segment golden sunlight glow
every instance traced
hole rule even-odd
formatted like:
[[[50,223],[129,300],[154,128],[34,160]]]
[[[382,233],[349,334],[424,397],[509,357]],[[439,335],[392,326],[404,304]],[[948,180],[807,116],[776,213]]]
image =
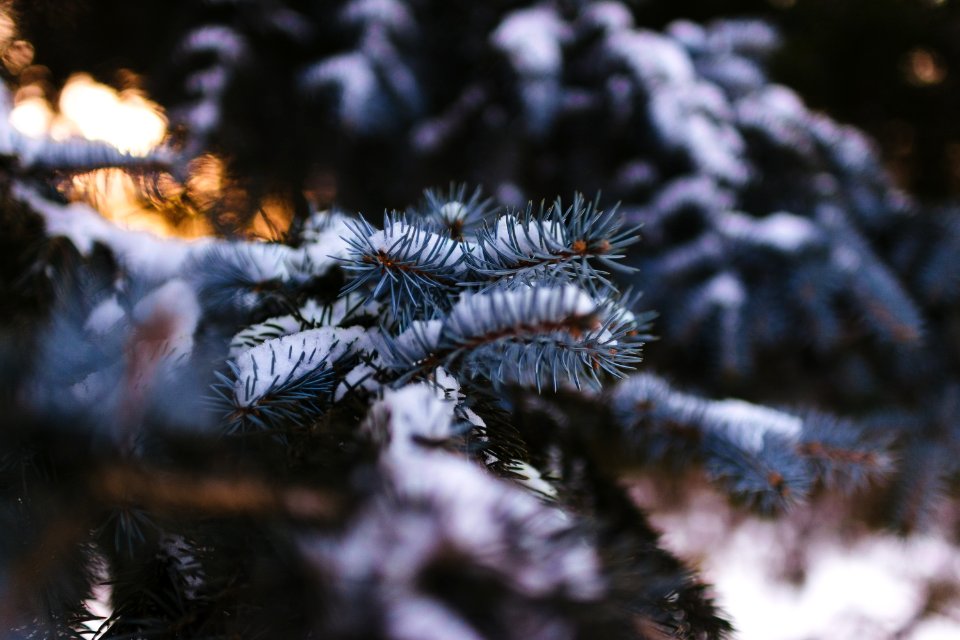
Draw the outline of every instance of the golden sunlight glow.
[[[13,127],[25,135],[32,137],[40,137],[46,135],[52,130],[55,114],[47,101],[41,96],[32,96],[17,100],[16,106],[10,114],[9,119]]]
[[[150,231],[158,235],[191,238],[216,234],[213,219],[220,228],[230,228],[251,238],[279,239],[289,227],[293,217],[293,206],[283,199],[267,197],[251,204],[242,184],[229,175],[225,161],[212,155],[206,155],[192,161],[187,168],[187,177],[182,182],[163,172],[140,176],[117,169],[103,169],[63,178],[57,186],[66,198],[91,204],[105,217],[126,228]],[[120,71],[121,90],[99,82],[88,74],[79,73],[71,76],[59,91],[51,83],[51,71],[42,64],[42,52],[36,51],[34,45],[21,37],[15,19],[14,0],[0,0],[0,68],[19,83],[14,92],[9,124],[24,136],[62,141],[79,138],[107,143],[133,156],[147,156],[167,139],[167,122],[162,107],[151,100],[139,89],[137,76],[129,70]],[[256,208],[256,214],[250,220],[240,214]]]
[[[152,185],[152,199],[146,198],[139,179],[117,169],[104,169],[74,176],[64,181],[60,188],[70,200],[88,202],[109,219],[126,228],[149,231],[158,235],[190,238],[211,235],[214,230],[205,212],[228,211],[241,207],[244,194],[230,184],[223,160],[207,154],[191,163],[188,179],[182,185],[168,174],[160,174]],[[77,137],[105,142],[133,155],[145,155],[164,141],[167,125],[162,108],[136,89],[117,90],[84,74],[76,74],[70,77],[61,92],[56,109],[45,97],[42,68],[33,67],[33,75],[40,79],[25,84],[16,93],[9,123],[21,133],[33,137],[49,136],[59,141]],[[291,207],[280,201],[266,200],[260,203],[259,211],[244,231],[249,236],[274,239],[289,227],[292,216]],[[19,64],[30,64],[33,48],[23,44],[16,56]]]
[[[213,234],[213,228],[203,215],[189,215],[175,221],[162,210],[151,205],[138,196],[139,190],[136,179],[120,170],[104,169],[74,176],[60,188],[71,200],[88,202],[103,215],[118,225],[132,230],[147,231],[165,237],[197,238]]]
[[[69,78],[61,93],[57,111],[43,97],[42,89],[35,85],[28,85],[18,90],[10,120],[14,127],[24,134],[32,136],[48,135],[60,140],[76,137],[107,142],[121,150],[136,155],[144,155],[161,142],[166,134],[166,122],[160,107],[146,99],[139,91],[132,89],[118,91],[109,86],[97,82],[87,74],[75,74]]]
[[[138,91],[129,89],[118,92],[109,86],[98,83],[89,76],[79,74],[71,77],[62,90],[59,102],[60,115],[69,123],[73,124],[80,135],[87,139],[105,141],[123,151],[137,155],[146,154],[160,143],[166,134],[166,122],[158,105],[149,101]]]
[[[166,122],[160,107],[146,99],[139,91],[131,89],[118,91],[107,85],[99,83],[87,74],[77,74],[70,77],[63,88],[56,108],[45,98],[43,89],[39,82],[27,84],[16,92],[10,122],[21,133],[33,137],[49,136],[57,140],[80,138],[105,142],[134,155],[144,155],[163,141],[166,134]],[[174,225],[160,212],[143,203],[139,197],[135,179],[121,171],[112,169],[96,171],[72,177],[61,186],[70,199],[87,201],[97,208],[104,216],[125,227],[140,230],[148,230],[159,235],[196,236],[210,233],[209,226]]]

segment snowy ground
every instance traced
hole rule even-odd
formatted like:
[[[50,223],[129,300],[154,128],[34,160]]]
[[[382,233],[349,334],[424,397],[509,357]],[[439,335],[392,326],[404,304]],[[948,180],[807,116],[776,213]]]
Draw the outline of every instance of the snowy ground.
[[[948,541],[943,531],[933,531],[904,538],[891,533],[854,534],[828,509],[800,509],[787,519],[765,520],[731,509],[712,492],[697,489],[682,508],[664,507],[664,501],[653,500],[649,480],[634,487],[635,498],[641,505],[654,505],[653,522],[664,534],[663,543],[697,568],[706,581],[713,583],[718,601],[733,619],[739,640],[957,640],[960,636],[960,550]]]

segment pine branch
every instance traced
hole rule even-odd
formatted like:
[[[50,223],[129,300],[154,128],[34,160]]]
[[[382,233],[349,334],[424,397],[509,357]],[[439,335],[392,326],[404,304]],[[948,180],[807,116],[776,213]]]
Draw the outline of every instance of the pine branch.
[[[231,365],[233,378],[220,374],[220,384],[215,386],[214,390],[221,403],[230,408],[224,419],[228,433],[239,433],[251,428],[270,430],[302,426],[321,414],[336,384],[335,365],[353,350],[362,348],[366,333],[360,328],[339,329],[323,327],[268,340],[243,352]]]
[[[455,291],[465,272],[463,247],[456,241],[439,234],[432,226],[418,220],[408,224],[404,216],[392,214],[384,216],[384,229],[378,232],[362,218],[350,224],[351,235],[345,239],[351,251],[342,268],[354,278],[343,288],[342,295],[369,289],[366,293],[368,300],[389,299],[391,308],[402,328],[415,318],[426,318],[445,309],[451,292]]]
[[[408,377],[419,371],[428,370],[440,364],[453,371],[462,371],[467,377],[482,377],[496,384],[513,381],[527,385],[561,387],[561,380],[568,380],[578,388],[584,383],[599,386],[601,373],[619,377],[639,360],[644,322],[613,301],[598,302],[574,285],[559,286],[537,286],[512,290],[493,290],[476,294],[464,294],[445,319],[415,326],[397,340],[388,340],[386,346],[388,364]]]
[[[462,241],[473,235],[484,221],[489,218],[495,209],[491,198],[483,198],[481,187],[476,187],[467,197],[467,184],[450,184],[446,192],[439,189],[428,189],[424,191],[424,202],[414,210],[418,215],[431,219],[439,227],[447,227],[451,240]]]
[[[890,467],[889,444],[868,434],[850,422],[811,413],[804,417],[736,400],[707,400],[675,391],[664,381],[649,374],[634,375],[615,389],[613,398],[616,414],[633,454],[644,461],[683,465],[690,462],[702,462],[712,477],[720,481],[736,496],[764,511],[775,510],[804,499],[816,484],[821,483],[831,490],[852,491],[884,476]]]
[[[606,277],[607,273],[594,267],[594,262],[622,272],[633,271],[616,261],[622,258],[627,247],[638,241],[638,228],[621,229],[622,220],[615,207],[607,213],[599,209],[599,196],[592,202],[586,202],[581,194],[575,194],[572,205],[565,209],[559,199],[548,209],[542,205],[535,216],[532,203],[518,216],[500,215],[491,226],[485,226],[477,235],[475,249],[468,254],[467,260],[471,269],[485,281],[492,283],[505,281],[528,282],[547,276],[573,280],[597,295],[613,289],[613,285]]]
[[[247,243],[249,244],[216,245],[196,256],[186,267],[187,272],[193,274],[201,301],[208,308],[217,313],[223,313],[236,310],[251,310],[262,296],[281,291],[290,276],[288,265],[289,249],[280,245]]]

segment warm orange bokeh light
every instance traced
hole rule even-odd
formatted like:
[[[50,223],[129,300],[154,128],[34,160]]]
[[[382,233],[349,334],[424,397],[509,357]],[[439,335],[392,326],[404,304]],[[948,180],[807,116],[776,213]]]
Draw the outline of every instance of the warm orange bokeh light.
[[[97,82],[87,74],[75,74],[67,82],[61,92],[56,111],[36,86],[28,85],[17,91],[14,108],[10,116],[11,122],[16,129],[29,136],[49,135],[58,140],[78,137],[106,142],[132,155],[144,155],[161,143],[166,135],[166,121],[159,106],[147,99],[141,92],[131,89],[119,91]]]
[[[108,86],[95,82],[91,77],[84,75],[74,75],[68,81],[61,93],[59,101],[60,116],[74,127],[81,136],[88,139],[107,142],[121,150],[136,155],[144,155],[161,143],[166,135],[166,121],[159,106],[145,98],[139,91],[127,89],[119,92]]]
[[[906,78],[909,83],[918,86],[928,86],[937,85],[943,82],[947,75],[947,71],[941,58],[936,53],[926,49],[920,48],[910,51],[906,56],[903,65]]]
[[[60,94],[56,108],[46,99],[44,89],[37,83],[25,84],[16,93],[10,122],[19,132],[32,137],[49,136],[57,140],[80,138],[105,142],[135,156],[146,155],[164,141],[167,133],[167,124],[162,108],[136,89],[117,90],[84,74],[76,74],[68,79]],[[164,203],[146,203],[135,178],[120,170],[105,169],[74,176],[61,186],[70,199],[89,202],[106,217],[126,228],[150,231],[159,235],[189,238],[211,235],[214,231],[204,212],[227,208],[242,195],[230,186],[223,161],[209,154],[192,162],[186,184],[180,184],[166,173],[157,178],[156,191]],[[275,238],[289,227],[292,216],[289,206],[279,201],[267,200],[260,203],[260,212],[250,223],[245,232],[252,237]],[[176,205],[187,197],[192,207]]]
[[[141,92],[131,89],[119,91],[97,82],[87,74],[76,74],[69,79],[63,88],[56,109],[46,98],[43,90],[38,84],[26,84],[15,93],[15,105],[10,115],[10,122],[19,132],[32,137],[49,136],[57,140],[81,138],[106,142],[132,155],[145,155],[162,142],[166,134],[166,121],[159,106],[149,101]],[[70,198],[90,202],[104,215],[122,226],[140,230],[148,230],[161,235],[195,236],[209,234],[209,226],[182,228],[173,225],[160,213],[145,205],[137,195],[135,180],[120,170],[101,170],[72,177],[63,187]]]

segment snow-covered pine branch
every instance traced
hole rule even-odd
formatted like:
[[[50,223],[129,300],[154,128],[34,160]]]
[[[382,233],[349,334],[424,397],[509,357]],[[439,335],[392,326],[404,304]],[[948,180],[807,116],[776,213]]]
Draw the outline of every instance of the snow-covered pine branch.
[[[623,272],[633,270],[617,261],[623,258],[627,247],[639,240],[638,227],[622,228],[622,217],[615,208],[604,212],[599,206],[599,196],[590,202],[577,192],[571,205],[565,207],[559,198],[549,208],[541,204],[537,214],[531,202],[522,212],[501,214],[477,234],[474,249],[466,256],[469,266],[484,281],[493,283],[511,280],[523,283],[548,276],[578,281],[581,286],[599,294],[612,288],[608,272],[598,269],[596,265]]]
[[[481,224],[488,218],[492,216],[495,209],[492,198],[484,197],[481,187],[476,187],[468,194],[467,184],[452,184],[446,190],[438,189],[425,189],[423,203],[413,209],[411,213],[433,220],[439,226],[445,227],[452,239],[461,241],[468,237],[473,237]]]
[[[225,420],[228,432],[235,433],[253,428],[269,430],[296,428],[321,414],[337,383],[334,366],[344,357],[357,354],[367,346],[367,333],[360,327],[345,328],[321,327],[268,340],[246,350],[229,363],[233,378],[220,373],[221,383],[213,388],[228,408]]]
[[[386,214],[380,231],[361,218],[347,224],[351,232],[344,238],[350,251],[342,265],[350,278],[342,292],[361,294],[372,300],[387,300],[401,330],[414,321],[429,320],[450,311],[462,292],[519,287],[551,281],[559,285],[573,281],[599,299],[617,290],[605,268],[628,272],[632,269],[620,263],[627,247],[638,241],[637,228],[622,228],[622,218],[615,208],[607,212],[599,208],[599,197],[590,203],[576,193],[570,206],[565,207],[559,199],[549,207],[542,205],[536,210],[531,202],[522,212],[494,211],[476,190],[464,203],[465,187],[451,188],[446,198],[429,191],[426,205],[405,214]]]
[[[383,230],[377,230],[362,218],[348,223],[350,234],[344,238],[349,248],[349,254],[343,261],[343,268],[352,278],[341,293],[364,292],[370,300],[389,300],[391,310],[403,327],[416,318],[427,318],[448,308],[449,301],[465,278],[464,246],[427,222],[416,220],[407,223],[406,216],[395,214],[384,215]]]
[[[639,318],[612,299],[599,301],[574,284],[556,285],[529,285],[511,290],[495,289],[479,293],[464,293],[445,317],[426,323],[415,324],[403,335],[386,343],[387,365],[407,375],[441,364],[449,370],[462,373],[469,378],[479,377],[497,384],[512,382],[556,389],[566,384],[599,386],[603,375],[620,376],[639,362],[646,318]]]
[[[734,399],[710,400],[675,390],[664,380],[652,374],[636,374],[618,385],[612,392],[613,406],[626,448],[642,461],[682,466],[695,461],[704,464],[709,474],[724,485],[733,495],[765,511],[775,510],[805,498],[816,485],[824,485],[833,490],[849,491],[863,487],[887,473],[890,467],[889,442],[851,422],[812,412],[792,413]]]

